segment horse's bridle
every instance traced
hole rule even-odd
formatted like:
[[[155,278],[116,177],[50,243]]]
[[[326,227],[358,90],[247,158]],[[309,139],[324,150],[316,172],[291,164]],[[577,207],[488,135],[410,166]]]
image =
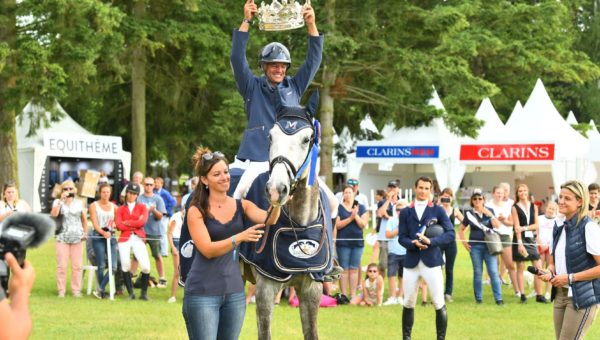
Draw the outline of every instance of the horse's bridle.
[[[301,120],[305,121],[309,125],[312,132],[310,139],[310,143],[304,160],[301,164],[300,169],[296,169],[295,167],[289,159],[283,155],[277,156],[269,162],[269,175],[271,174],[273,169],[275,165],[282,163],[286,166],[286,171],[290,180],[290,190],[289,195],[292,195],[296,188],[298,181],[299,183],[300,170],[303,170],[309,158],[316,139],[316,133],[315,128],[309,115],[305,112],[304,116],[286,114],[278,118],[278,121],[287,118],[292,118],[295,120]],[[287,134],[284,129],[282,127],[282,131]]]
[[[289,133],[278,123],[285,118],[293,120],[301,120],[305,122],[312,131],[307,154],[299,169],[297,169],[288,158],[283,155],[277,156],[270,161],[269,166],[269,176],[272,173],[274,166],[281,163],[285,165],[290,182],[290,190],[288,195],[293,195],[299,181],[299,177],[301,174],[300,170],[304,169],[309,159],[311,152],[316,140],[316,130],[313,124],[311,116],[304,110],[303,115],[284,114],[278,117],[276,122],[284,133],[291,135],[301,130],[298,130],[293,133]],[[265,220],[265,231],[263,235],[261,245],[256,251],[257,254],[261,254],[266,245],[270,227],[271,226],[266,224],[273,210],[274,209],[270,209]],[[319,245],[319,249],[322,247],[323,239]],[[293,229],[293,222],[290,217],[290,222]],[[294,234],[297,240],[297,236],[294,229]]]

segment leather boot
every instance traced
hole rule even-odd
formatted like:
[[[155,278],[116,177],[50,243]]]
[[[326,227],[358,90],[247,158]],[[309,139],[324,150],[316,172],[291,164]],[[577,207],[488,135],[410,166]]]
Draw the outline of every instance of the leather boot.
[[[437,310],[436,311],[436,322],[437,340],[444,340],[446,335],[447,323],[448,319],[447,318],[447,310],[445,304],[441,309]]]
[[[145,274],[146,273],[142,273],[141,276],[141,294],[140,299],[145,300],[149,300],[147,296],[147,291],[149,283],[149,279],[150,275],[149,273]]]
[[[123,272],[123,280],[127,290],[129,297],[130,300],[134,300],[135,299],[135,295],[134,293],[132,280],[131,273],[129,272]]]
[[[414,308],[408,308],[404,307],[403,309],[402,320],[402,336],[403,340],[410,340],[411,338],[411,334],[414,321]]]

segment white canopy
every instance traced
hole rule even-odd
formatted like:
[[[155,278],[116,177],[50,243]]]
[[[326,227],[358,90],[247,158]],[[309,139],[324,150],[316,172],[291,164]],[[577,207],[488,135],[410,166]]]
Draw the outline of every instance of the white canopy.
[[[41,211],[41,198],[47,201],[48,197],[40,197],[40,192],[46,192],[40,189],[43,172],[51,169],[45,169],[48,156],[70,158],[109,160],[121,160],[123,167],[123,176],[128,179],[131,163],[131,153],[122,150],[121,137],[93,135],[72,119],[57,102],[56,107],[64,116],[58,121],[50,121],[50,112],[43,108],[30,102],[25,107],[20,118],[17,123],[16,131],[17,139],[17,152],[19,167],[20,193],[23,199],[30,203],[34,211]],[[47,126],[42,124],[33,135],[29,136],[32,115],[45,115],[45,119],[51,123]]]
[[[566,117],[566,122],[571,125],[577,125],[578,123],[578,122],[573,112],[574,111],[569,111],[567,118]]]
[[[435,118],[429,125],[416,128],[410,127],[404,127],[398,130],[387,124],[382,130],[381,134],[386,138],[376,141],[358,141],[357,146],[357,153],[349,158],[349,175],[364,179],[366,176],[360,176],[364,164],[376,164],[379,172],[390,172],[395,164],[415,165],[421,169],[418,173],[426,172],[421,165],[432,165],[435,176],[441,188],[450,187],[456,190],[464,173],[464,166],[459,165],[456,158],[460,144],[458,136],[449,131],[442,118]],[[437,108],[446,111],[437,93],[434,88],[429,104]],[[370,183],[375,189],[383,186],[380,179],[380,183]],[[393,178],[398,178],[399,174],[393,173],[389,175]],[[411,182],[408,186],[413,186]]]
[[[566,122],[554,106],[540,79],[538,79],[530,96],[523,109],[513,112],[505,127],[510,131],[513,141],[518,139],[531,142],[553,142],[555,146],[554,157],[552,164],[552,173],[554,187],[557,191],[561,184],[568,180],[577,179],[587,183],[596,180],[596,171],[588,159],[589,145],[588,141]]]

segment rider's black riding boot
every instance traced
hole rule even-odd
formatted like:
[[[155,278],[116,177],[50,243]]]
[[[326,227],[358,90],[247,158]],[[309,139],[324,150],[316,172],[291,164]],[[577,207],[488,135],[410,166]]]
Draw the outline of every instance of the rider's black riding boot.
[[[436,322],[437,340],[444,340],[445,338],[448,318],[447,317],[447,310],[445,304],[441,309],[437,310],[436,311]]]
[[[143,300],[149,300],[147,296],[147,291],[149,283],[149,279],[150,275],[149,273],[142,273],[141,276],[141,294],[140,299]]]
[[[135,299],[135,295],[134,293],[132,280],[131,273],[129,272],[123,272],[123,280],[126,287],[127,291],[129,295],[129,299]]]
[[[411,333],[414,321],[414,308],[408,308],[404,307],[403,309],[402,320],[402,339],[405,340],[410,340],[411,338]]]

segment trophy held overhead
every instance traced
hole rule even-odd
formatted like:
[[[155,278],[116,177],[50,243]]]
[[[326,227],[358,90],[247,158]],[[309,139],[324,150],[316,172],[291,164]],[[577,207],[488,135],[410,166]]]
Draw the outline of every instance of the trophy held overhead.
[[[297,1],[279,0],[273,0],[272,4],[266,4],[263,1],[257,11],[257,16],[259,20],[259,29],[266,31],[279,31],[295,29],[304,26],[303,8],[304,6],[299,4]],[[306,0],[305,4],[310,5],[310,0]]]

